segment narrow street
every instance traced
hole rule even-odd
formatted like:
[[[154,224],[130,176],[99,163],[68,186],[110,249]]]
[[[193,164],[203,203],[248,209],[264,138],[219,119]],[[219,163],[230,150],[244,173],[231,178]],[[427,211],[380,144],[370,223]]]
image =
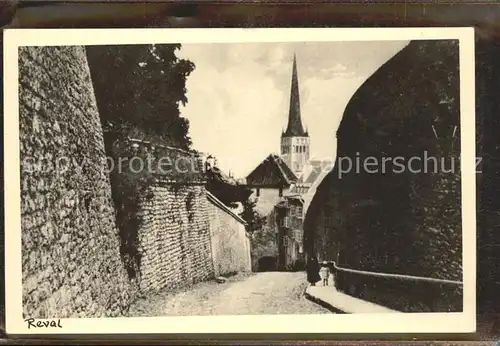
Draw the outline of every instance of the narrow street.
[[[188,291],[174,293],[168,292],[163,293],[137,301],[131,308],[130,316],[174,316],[207,315],[276,314],[315,314],[330,313],[329,311],[303,297],[303,293],[307,285],[305,272],[265,272],[263,273],[241,274],[231,278],[225,283],[220,284],[212,281],[198,284]]]

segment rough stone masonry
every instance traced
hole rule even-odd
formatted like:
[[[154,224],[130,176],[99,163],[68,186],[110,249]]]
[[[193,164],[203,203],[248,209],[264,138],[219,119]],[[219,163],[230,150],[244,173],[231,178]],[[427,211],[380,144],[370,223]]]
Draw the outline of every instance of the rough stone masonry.
[[[102,130],[86,59],[84,47],[70,46],[66,47],[21,47],[19,53],[19,99],[21,188],[23,311],[25,318],[50,318],[118,316],[125,313],[134,294],[134,286],[129,282],[120,258],[118,233],[115,226],[114,213],[110,196],[110,181],[102,166],[105,156]],[[56,169],[56,162],[61,166]]]
[[[165,288],[171,288],[186,287],[198,282],[215,277],[211,253],[209,221],[207,211],[206,191],[204,184],[185,184],[157,183],[150,187],[153,197],[143,200],[141,208],[141,217],[143,221],[139,230],[139,250],[141,254],[140,279],[140,288],[142,292],[156,292]]]
[[[84,47],[21,47],[19,59],[20,84],[19,91],[21,165],[21,201],[23,312],[25,318],[111,317],[127,315],[130,304],[137,296],[139,290],[143,293],[188,286],[212,278],[222,270],[214,270],[213,250],[217,255],[217,264],[231,262],[224,272],[235,270],[250,270],[250,250],[243,223],[239,222],[222,222],[228,215],[209,221],[210,217],[221,212],[213,208],[228,208],[209,204],[203,179],[188,179],[174,181],[158,179],[149,187],[152,197],[145,196],[141,202],[138,250],[141,256],[140,276],[130,282],[123,264],[120,252],[120,237],[116,226],[115,211],[111,198],[111,186],[107,170],[103,135]],[[225,243],[235,235],[237,240]],[[242,260],[231,263],[236,257]]]

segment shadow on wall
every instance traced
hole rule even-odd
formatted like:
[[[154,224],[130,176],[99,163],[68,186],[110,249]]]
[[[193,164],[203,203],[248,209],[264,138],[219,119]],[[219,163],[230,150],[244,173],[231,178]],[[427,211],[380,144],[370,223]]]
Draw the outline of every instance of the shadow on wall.
[[[460,175],[458,169],[450,173],[431,165],[427,173],[422,166],[416,175],[409,167],[409,159],[416,157],[423,163],[425,154],[437,160],[446,159],[446,170],[450,169],[450,161],[460,157],[458,42],[451,40],[413,41],[375,72],[356,92],[348,104],[338,130],[338,156],[334,169],[320,185],[305,218],[304,248],[309,253],[325,253],[332,258],[339,256],[339,265],[357,269],[461,280],[461,236]],[[384,159],[402,157],[403,172],[395,162],[384,163]],[[362,166],[366,158],[374,159],[379,164]],[[401,247],[401,243],[413,244],[411,248]],[[357,156],[362,165],[356,167]],[[345,162],[352,162],[351,170]],[[331,216],[326,227],[326,216]]]
[[[361,273],[356,273],[340,269],[336,271],[336,288],[340,291],[360,299],[378,304],[402,312],[463,312],[463,289],[461,284],[450,282],[449,283],[423,280],[418,280],[402,277],[397,278],[386,275],[372,275]]]
[[[126,315],[131,301],[135,298],[136,290],[130,283],[120,258],[118,232],[115,225],[109,178],[104,174],[101,165],[106,156],[99,113],[97,109],[84,47],[80,46],[59,47],[20,47],[19,52],[19,104],[21,176],[21,217],[23,276],[23,313],[25,317],[40,318],[113,317]],[[85,169],[43,170],[31,169],[24,158],[44,158],[63,157],[85,163]]]

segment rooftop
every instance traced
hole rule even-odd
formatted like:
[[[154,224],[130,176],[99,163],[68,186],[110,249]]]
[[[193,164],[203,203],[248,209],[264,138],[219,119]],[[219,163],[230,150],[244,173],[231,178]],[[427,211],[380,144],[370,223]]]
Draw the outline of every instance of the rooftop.
[[[301,119],[300,98],[298,78],[296,57],[294,54],[292,73],[292,78],[291,87],[289,112],[287,129],[282,133],[282,137],[308,137],[308,133],[304,130]]]
[[[253,186],[270,187],[287,187],[295,183],[298,179],[283,160],[277,154],[271,154],[258,165],[247,177],[247,185]]]

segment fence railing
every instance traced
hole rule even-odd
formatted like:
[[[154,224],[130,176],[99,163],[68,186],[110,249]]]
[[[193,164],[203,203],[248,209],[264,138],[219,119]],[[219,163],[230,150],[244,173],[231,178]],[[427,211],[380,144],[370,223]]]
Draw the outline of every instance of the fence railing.
[[[372,276],[389,278],[405,280],[416,281],[423,281],[431,283],[449,284],[456,285],[463,285],[463,281],[458,281],[442,279],[433,278],[416,276],[409,275],[397,274],[386,273],[365,271],[345,268],[337,266],[335,262],[333,262],[333,267],[338,271],[342,271],[364,275]]]
[[[334,268],[336,288],[344,293],[403,312],[458,312],[463,310],[463,282],[451,280],[407,275],[365,271],[341,267],[334,262],[329,262],[330,266]]]

